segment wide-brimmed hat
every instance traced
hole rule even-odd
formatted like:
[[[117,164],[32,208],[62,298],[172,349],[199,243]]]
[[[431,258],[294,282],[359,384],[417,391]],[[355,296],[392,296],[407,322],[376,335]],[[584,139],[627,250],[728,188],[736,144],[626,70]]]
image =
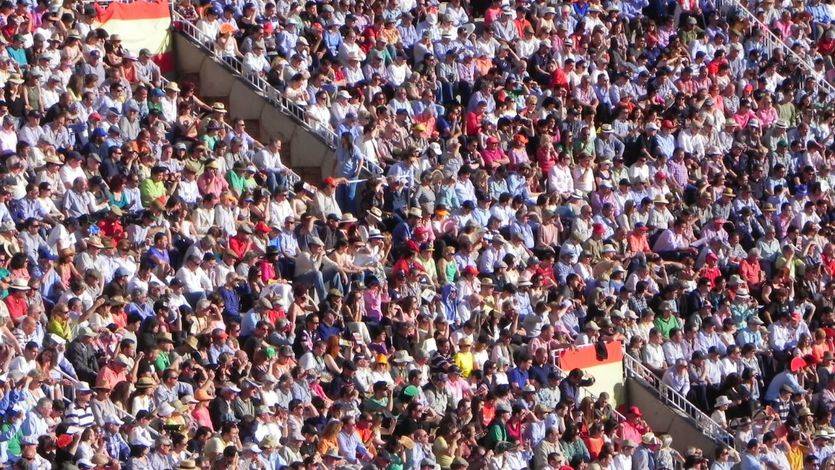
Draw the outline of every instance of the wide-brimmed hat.
[[[135,386],[138,389],[144,389],[151,388],[155,386],[156,386],[156,382],[151,378],[146,376],[138,379]]]
[[[416,360],[408,353],[410,352],[403,349],[398,349],[391,357],[391,362],[413,362]]]
[[[14,279],[8,287],[8,289],[12,290],[21,291],[28,291],[32,289],[28,284],[26,280],[21,278],[17,278],[19,279]]]
[[[718,408],[724,406],[728,406],[732,404],[732,402],[727,396],[723,395],[720,395],[716,400],[715,405],[714,403],[714,408]]]

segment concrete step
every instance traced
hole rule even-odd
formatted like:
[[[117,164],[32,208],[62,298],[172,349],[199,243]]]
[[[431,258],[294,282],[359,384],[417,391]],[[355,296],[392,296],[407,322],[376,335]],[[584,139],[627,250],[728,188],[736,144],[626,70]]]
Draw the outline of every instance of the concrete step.
[[[310,184],[315,185],[319,185],[322,181],[321,175],[322,171],[320,167],[293,167],[292,169],[300,176],[302,180]]]
[[[260,120],[254,119],[249,120],[244,120],[245,128],[248,133],[256,140],[261,141],[260,134]]]

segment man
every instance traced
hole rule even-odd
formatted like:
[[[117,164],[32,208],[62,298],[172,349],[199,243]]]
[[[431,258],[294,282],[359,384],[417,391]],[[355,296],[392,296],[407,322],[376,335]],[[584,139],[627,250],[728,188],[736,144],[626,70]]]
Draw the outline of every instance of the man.
[[[632,470],[654,470],[656,465],[654,449],[658,442],[655,436],[652,432],[646,432],[641,438],[641,444],[635,449],[632,461]]]
[[[21,433],[24,439],[31,437],[37,438],[42,435],[48,435],[52,427],[55,423],[51,417],[52,411],[52,400],[48,398],[41,398],[37,403],[35,407],[27,413],[25,418],[21,427]]]
[[[267,175],[267,185],[271,192],[275,192],[277,188],[286,184],[286,175],[289,171],[281,161],[282,142],[276,135],[269,139],[268,145],[256,153],[253,162],[259,170]]]
[[[217,430],[228,423],[236,423],[237,420],[234,409],[234,405],[237,395],[241,390],[232,383],[228,383],[222,387],[218,396],[213,399],[209,406],[209,411],[213,425]]]
[[[168,436],[164,436],[156,440],[155,450],[148,455],[148,461],[152,469],[153,468],[175,468],[176,466],[175,456],[171,453],[172,441]]]
[[[205,297],[207,293],[213,291],[213,286],[211,280],[208,275],[201,266],[201,258],[195,255],[187,256],[186,263],[177,271],[176,276],[184,285],[186,298],[192,306],[195,306],[199,300]]]
[[[662,382],[672,388],[673,390],[686,397],[690,390],[690,384],[688,368],[688,362],[684,359],[678,359],[673,367],[670,367],[664,374],[662,378]]]
[[[761,446],[758,440],[755,438],[748,441],[740,463],[740,470],[764,470],[765,466],[761,462],[761,458],[760,454],[761,450]]]
[[[50,470],[52,467],[51,463],[37,452],[39,441],[37,434],[24,437],[21,441],[21,456],[10,461],[17,461],[12,467],[18,469],[17,465],[21,465],[19,468],[24,468],[28,470]]]
[[[79,382],[75,387],[76,399],[66,411],[65,418],[74,418],[80,428],[86,428],[95,424],[95,419],[92,408],[90,403],[93,391],[86,382]]]
[[[545,437],[536,447],[534,451],[534,462],[533,466],[534,470],[538,470],[548,468],[548,461],[550,456],[555,453],[559,455],[562,455],[559,443],[559,431],[554,427],[548,427],[545,432]],[[624,470],[631,470],[631,467],[630,467]]]
[[[342,429],[338,435],[339,455],[352,464],[357,465],[363,462],[371,459],[371,455],[365,447],[356,431],[355,424],[355,418],[348,416],[342,417]]]
[[[95,383],[99,370],[99,365],[96,356],[96,352],[93,344],[97,335],[88,327],[82,327],[79,331],[78,335],[70,344],[67,349],[66,356],[75,369],[80,379],[89,383]]]

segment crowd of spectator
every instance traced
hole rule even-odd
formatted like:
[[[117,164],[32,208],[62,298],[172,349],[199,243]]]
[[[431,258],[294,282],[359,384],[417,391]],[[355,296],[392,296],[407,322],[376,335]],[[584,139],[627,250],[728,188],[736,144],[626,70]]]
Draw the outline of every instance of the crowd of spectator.
[[[94,24],[101,5],[73,0],[0,2],[0,461],[12,469],[527,469],[649,470],[676,469],[808,470],[835,467],[835,209],[833,71],[835,5],[832,0],[751,0],[740,7],[734,0],[490,1],[175,1],[175,29],[190,25],[219,59],[242,62],[242,74],[266,80],[302,111],[312,132],[335,137],[334,159],[321,183],[297,181],[278,136],[259,143],[221,102],[198,97],[199,84],[164,79],[151,50],[133,50]],[[640,409],[588,391],[596,379],[579,369],[561,369],[564,351],[591,347],[602,361],[613,341],[644,364],[652,376],[688,399],[732,436],[713,454],[652,432]]]

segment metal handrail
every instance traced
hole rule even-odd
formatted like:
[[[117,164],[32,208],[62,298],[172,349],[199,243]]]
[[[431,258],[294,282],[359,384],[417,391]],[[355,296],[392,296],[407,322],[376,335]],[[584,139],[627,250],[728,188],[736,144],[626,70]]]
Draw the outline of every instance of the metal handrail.
[[[337,136],[333,129],[315,125],[304,108],[287,99],[284,93],[277,89],[266,80],[258,75],[246,73],[240,57],[222,55],[214,47],[215,38],[211,38],[200,30],[196,25],[175,9],[172,12],[172,18],[176,24],[175,28],[182,33],[196,45],[208,53],[218,63],[233,71],[239,77],[260,93],[262,97],[284,113],[292,117],[309,131],[318,136],[333,149],[338,141]]]
[[[642,382],[658,392],[659,399],[669,406],[674,407],[694,420],[707,436],[723,445],[733,447],[735,441],[732,435],[725,429],[694,405],[685,397],[662,381],[649,369],[637,359],[624,352],[624,370],[627,378],[633,378]]]
[[[779,48],[788,56],[792,56],[796,59],[799,66],[812,76],[816,78],[816,83],[824,88],[829,101],[835,100],[835,86],[826,79],[825,74],[820,73],[815,70],[810,58],[799,55],[794,51],[764,23],[757,18],[740,0],[714,0],[718,9],[726,12],[731,9],[737,10],[742,13],[762,31],[764,35],[764,39],[763,43],[770,57],[775,49]]]

